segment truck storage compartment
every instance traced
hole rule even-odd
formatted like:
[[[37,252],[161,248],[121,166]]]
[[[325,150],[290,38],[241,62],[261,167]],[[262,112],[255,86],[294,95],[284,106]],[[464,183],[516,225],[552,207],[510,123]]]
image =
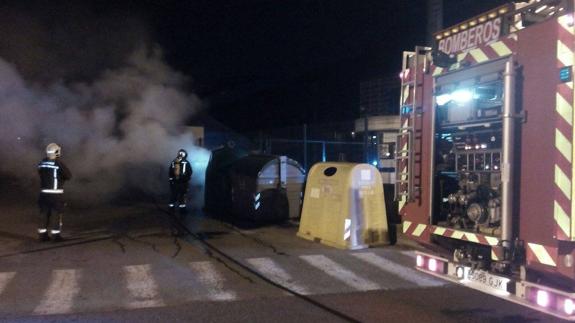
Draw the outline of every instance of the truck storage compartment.
[[[503,98],[504,88],[503,73],[505,60],[499,60],[494,62],[437,78],[435,90],[435,128],[435,158],[432,162],[434,171],[432,223],[439,226],[465,230],[496,236],[501,236],[501,203],[502,183],[501,178],[503,138]]]

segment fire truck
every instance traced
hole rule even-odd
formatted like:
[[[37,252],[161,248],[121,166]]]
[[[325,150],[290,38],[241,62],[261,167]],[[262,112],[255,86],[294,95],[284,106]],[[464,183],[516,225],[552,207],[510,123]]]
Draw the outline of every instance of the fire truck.
[[[532,0],[509,3],[434,34],[433,47],[419,47],[403,54],[403,68],[401,72],[400,127],[397,139],[395,195],[398,201],[404,235],[424,247],[416,256],[416,269],[564,319],[575,320],[575,188],[574,111],[575,97],[573,75],[575,53],[574,0]]]

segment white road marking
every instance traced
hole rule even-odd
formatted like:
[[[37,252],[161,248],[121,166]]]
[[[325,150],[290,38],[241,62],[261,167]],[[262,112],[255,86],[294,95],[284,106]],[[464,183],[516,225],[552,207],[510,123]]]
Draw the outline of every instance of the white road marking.
[[[130,298],[127,305],[130,308],[143,308],[164,306],[164,303],[159,294],[157,284],[151,272],[151,266],[148,264],[144,265],[140,265],[124,266],[124,272],[128,290],[130,294]]]
[[[310,291],[306,288],[302,286],[297,284],[289,274],[270,258],[252,258],[247,260],[247,262],[266,277],[276,283],[292,290],[300,294],[309,295]]]
[[[384,271],[394,274],[402,279],[416,284],[423,287],[433,287],[445,285],[445,282],[434,279],[416,271],[416,270],[400,265],[377,255],[371,252],[366,253],[356,253],[351,255],[363,261],[375,266]]]
[[[0,294],[2,294],[2,293],[8,284],[14,277],[16,273],[14,272],[3,272],[1,273],[0,274]]]
[[[337,279],[347,285],[359,290],[365,291],[368,290],[378,290],[385,289],[376,283],[358,276],[356,274],[340,265],[323,255],[307,255],[303,256],[300,256],[300,258],[329,275]]]
[[[68,269],[61,270],[55,270],[52,272],[51,279],[49,286],[45,293],[43,298],[38,306],[34,310],[34,314],[62,314],[71,312],[74,304],[74,300],[80,291],[79,285],[78,283],[81,276],[80,270]]]
[[[207,261],[200,262],[193,262],[189,264],[191,268],[198,276],[199,281],[203,284],[208,288],[208,298],[212,300],[233,300],[237,298],[236,293],[232,291],[226,291],[223,286],[225,280],[223,276],[218,272],[216,268],[211,262]]]

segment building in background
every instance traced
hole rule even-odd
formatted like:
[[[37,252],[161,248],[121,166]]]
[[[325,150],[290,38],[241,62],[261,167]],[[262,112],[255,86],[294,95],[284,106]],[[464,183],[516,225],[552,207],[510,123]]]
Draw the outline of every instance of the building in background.
[[[428,0],[427,5],[427,16],[426,45],[430,46],[433,42],[432,35],[436,32],[443,29],[443,12],[444,12],[443,8],[444,4],[443,5],[443,0]]]
[[[398,114],[398,109],[399,99],[397,94],[399,90],[400,84],[398,77],[395,75],[388,75],[381,78],[374,79],[360,82],[359,91],[359,101],[361,115],[369,115],[367,116]]]
[[[395,158],[396,142],[398,131],[400,125],[398,111],[399,113],[399,100],[400,82],[397,75],[389,75],[386,77],[365,81],[360,83],[359,89],[360,95],[359,99],[360,103],[360,118],[355,120],[353,135],[363,140],[364,154],[364,161],[370,163],[380,170],[386,193],[386,204],[390,206],[388,209],[388,214],[394,214],[393,189],[395,182]]]

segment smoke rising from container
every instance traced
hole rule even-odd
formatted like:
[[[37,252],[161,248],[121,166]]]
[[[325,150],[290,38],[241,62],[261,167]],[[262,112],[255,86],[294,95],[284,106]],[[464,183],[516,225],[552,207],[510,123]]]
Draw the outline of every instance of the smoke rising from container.
[[[134,189],[156,194],[166,192],[167,166],[179,148],[187,149],[197,176],[201,174],[208,157],[207,151],[193,145],[194,139],[191,134],[185,131],[185,123],[202,105],[197,97],[182,90],[186,78],[162,62],[159,50],[139,49],[128,57],[125,67],[105,71],[95,81],[66,84],[58,82],[45,85],[35,84],[24,80],[14,65],[0,59],[0,144],[4,152],[4,159],[0,166],[0,172],[32,183],[37,176],[35,166],[44,155],[44,146],[53,141],[63,146],[63,159],[72,170],[74,178],[67,187],[73,196],[94,201],[109,198]]]
[[[207,151],[193,145],[194,139],[184,126],[190,117],[201,108],[200,100],[186,89],[190,80],[164,63],[161,50],[152,39],[146,14],[129,5],[115,4],[111,5],[98,1],[86,1],[80,2],[31,0],[0,3],[0,18],[3,27],[0,31],[0,145],[3,159],[0,165],[0,185],[10,178],[30,192],[37,192],[38,184],[36,165],[45,155],[44,149],[48,143],[55,142],[62,146],[62,160],[67,163],[74,177],[64,188],[73,199],[84,201],[101,201],[120,196],[138,197],[133,192],[145,192],[159,195],[167,192],[167,166],[180,148],[187,149],[194,169],[194,182],[200,181],[209,156]]]

